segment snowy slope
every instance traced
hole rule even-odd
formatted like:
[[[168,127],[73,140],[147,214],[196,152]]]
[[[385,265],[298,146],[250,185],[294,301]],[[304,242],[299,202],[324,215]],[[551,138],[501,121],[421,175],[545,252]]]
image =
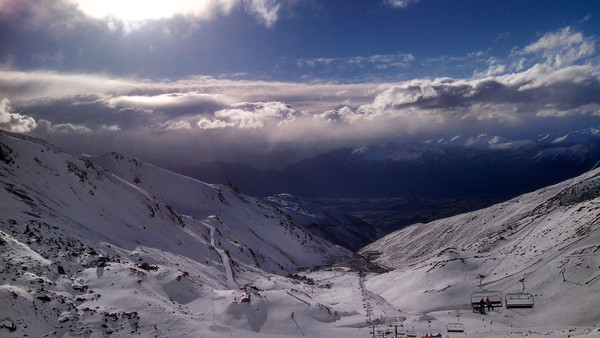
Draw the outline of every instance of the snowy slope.
[[[424,224],[417,224],[395,232],[362,249],[361,253],[380,254],[375,262],[397,269],[392,272],[374,277],[367,282],[367,286],[398,308],[411,312],[426,313],[445,319],[457,309],[469,316],[470,293],[483,289],[511,293],[522,291],[521,279],[525,279],[526,290],[535,296],[535,309],[507,310],[490,314],[488,320],[497,324],[496,328],[517,326],[526,327],[545,327],[569,325],[594,327],[600,319],[600,310],[597,305],[600,298],[600,169],[550,187],[533,192],[485,209]]]
[[[96,157],[88,157],[92,162],[106,169],[130,183],[153,195],[159,200],[181,213],[200,219],[210,218],[213,225],[231,242],[243,243],[244,247],[252,251],[256,258],[245,262],[251,265],[257,264],[263,270],[279,273],[298,267],[320,265],[350,258],[351,254],[347,250],[316,237],[293,223],[289,216],[265,202],[242,194],[232,185],[210,185],[116,153]],[[232,253],[242,250],[241,246],[226,247]],[[269,262],[263,262],[263,260],[275,260],[276,266]]]
[[[331,242],[348,248],[352,250],[356,250],[374,241],[377,237],[377,232],[373,226],[356,217],[325,210],[318,206],[293,195],[284,193],[270,196],[265,199],[291,215],[295,222],[302,225],[318,236]]]
[[[242,195],[230,187],[209,185],[161,170],[141,162],[116,156],[116,163],[124,161],[121,169],[135,172],[147,185],[131,183],[99,167],[85,158],[32,138],[0,132],[0,267],[0,301],[10,305],[0,311],[0,334],[40,336],[47,334],[124,334],[163,335],[170,330],[195,335],[215,335],[213,313],[205,318],[195,318],[212,302],[225,296],[229,303],[243,286],[257,280],[284,279],[270,273],[286,274],[300,267],[309,267],[352,259],[351,253],[312,235],[290,221],[289,217],[266,203]],[[188,215],[180,214],[177,208],[187,211]]]

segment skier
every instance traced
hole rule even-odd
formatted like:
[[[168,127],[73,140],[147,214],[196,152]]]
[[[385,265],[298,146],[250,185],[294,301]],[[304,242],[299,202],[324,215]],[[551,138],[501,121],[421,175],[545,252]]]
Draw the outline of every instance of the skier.
[[[480,305],[480,312],[481,314],[485,314],[485,304],[486,304],[484,300],[482,299],[484,298],[482,298],[479,303]]]
[[[493,306],[490,300],[489,301],[489,296],[486,300],[487,310],[489,311],[493,311]]]

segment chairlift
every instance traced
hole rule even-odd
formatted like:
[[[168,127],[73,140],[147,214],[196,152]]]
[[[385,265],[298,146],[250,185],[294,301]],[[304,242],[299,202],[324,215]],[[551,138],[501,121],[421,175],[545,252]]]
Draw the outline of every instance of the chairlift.
[[[396,333],[394,333],[396,337],[400,337],[403,338],[407,337],[407,331],[402,327],[399,329],[397,329],[397,325],[394,331]]]
[[[462,323],[460,323],[460,311],[456,310],[456,313],[457,321],[453,323],[448,323],[446,326],[447,332],[463,332],[465,331],[464,324]]]
[[[481,300],[487,303],[487,299],[489,299],[492,307],[502,307],[502,291],[495,291],[487,290],[483,289],[482,284],[483,279],[485,279],[485,276],[480,274],[479,277],[480,277],[479,288],[481,288],[481,291],[475,292],[471,294],[471,305],[474,312],[479,311],[481,304]]]
[[[417,334],[413,326],[412,330],[407,330],[406,333],[406,337],[409,338],[416,338],[417,336]]]
[[[442,331],[437,329],[429,329],[431,330],[424,331],[421,336],[423,338],[442,338]]]
[[[525,292],[525,279],[520,280],[523,285],[522,291],[514,293],[508,293],[505,298],[506,308],[534,308],[534,297],[531,293]]]
[[[479,309],[481,300],[485,302],[489,299],[492,307],[502,307],[502,291],[493,291],[483,290],[478,292],[474,292],[471,296],[471,305],[475,313]]]
[[[464,324],[460,323],[456,322],[458,323],[450,323],[446,325],[447,331],[450,332],[457,332],[461,333],[465,331],[464,326]]]
[[[393,334],[395,337],[399,337],[403,338],[406,337],[406,332],[404,328],[403,321],[393,321],[387,325],[390,331],[394,332],[389,334]]]

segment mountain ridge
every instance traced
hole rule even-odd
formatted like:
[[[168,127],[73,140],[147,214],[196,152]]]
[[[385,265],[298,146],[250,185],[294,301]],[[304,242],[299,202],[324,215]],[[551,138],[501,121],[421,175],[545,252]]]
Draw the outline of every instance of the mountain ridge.
[[[536,140],[516,140],[482,134],[472,137],[460,136],[415,144],[388,143],[376,145],[340,149],[305,159],[279,170],[262,171],[243,165],[221,162],[205,163],[195,167],[177,168],[171,170],[208,181],[231,182],[251,195],[263,197],[279,193],[288,193],[304,198],[344,198],[423,197],[427,198],[487,195],[505,199],[572,177],[589,169],[600,156],[600,132],[594,127],[561,135],[542,135]],[[488,177],[499,177],[514,183],[482,188],[482,184]],[[450,179],[444,180],[439,177],[441,173]],[[420,183],[418,188],[411,183],[416,181]]]

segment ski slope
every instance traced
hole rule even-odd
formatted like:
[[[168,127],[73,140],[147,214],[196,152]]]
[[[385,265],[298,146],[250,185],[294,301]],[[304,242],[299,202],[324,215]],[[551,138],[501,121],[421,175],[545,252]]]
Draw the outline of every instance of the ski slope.
[[[594,327],[599,325],[600,312],[597,307],[600,288],[600,171],[596,170],[565,182],[533,192],[485,209],[425,224],[414,225],[391,234],[362,249],[363,254],[370,251],[379,253],[376,262],[396,269],[391,272],[373,277],[366,282],[367,287],[378,293],[397,307],[410,312],[432,314],[437,320],[448,321],[447,316],[457,310],[474,319],[469,306],[471,293],[482,290],[501,291],[503,295],[523,291],[520,280],[524,279],[526,291],[535,297],[534,309],[504,309],[484,316],[482,320],[494,321],[497,330],[521,327],[543,328],[547,327],[574,326]]]

